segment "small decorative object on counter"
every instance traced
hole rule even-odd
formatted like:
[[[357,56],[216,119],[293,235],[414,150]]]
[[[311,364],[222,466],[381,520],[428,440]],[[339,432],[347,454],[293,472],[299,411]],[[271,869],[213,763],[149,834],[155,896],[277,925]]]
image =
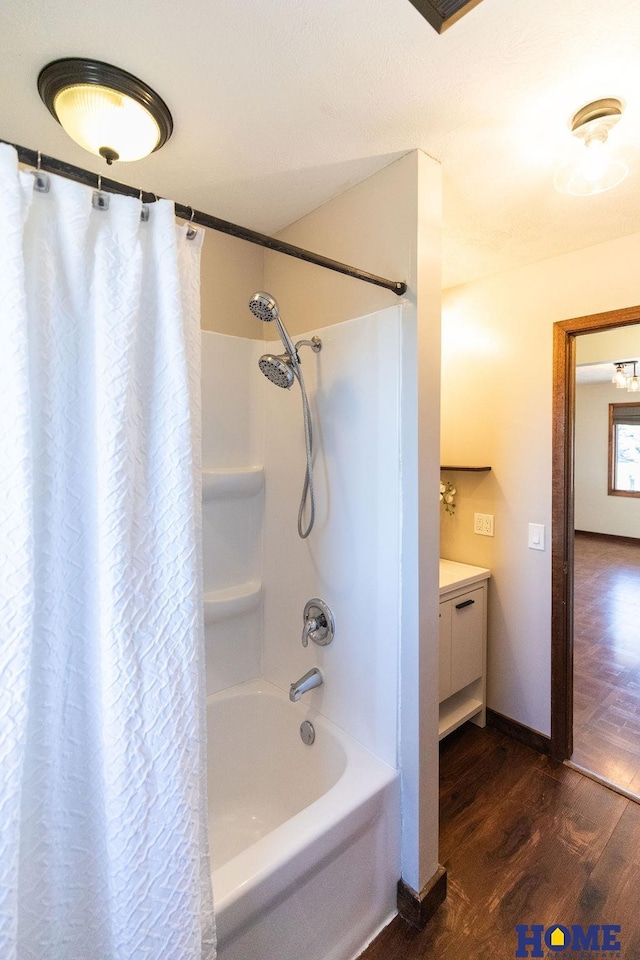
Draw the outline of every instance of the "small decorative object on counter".
[[[440,500],[448,514],[453,515],[455,511],[455,496],[457,491],[451,482],[447,481],[448,482],[440,481]]]

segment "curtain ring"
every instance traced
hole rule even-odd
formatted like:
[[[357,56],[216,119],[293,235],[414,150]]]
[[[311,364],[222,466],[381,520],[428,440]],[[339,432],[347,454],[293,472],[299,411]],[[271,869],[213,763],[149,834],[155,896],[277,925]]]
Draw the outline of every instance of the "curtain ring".
[[[145,223],[149,221],[149,206],[144,202],[143,197],[143,192],[140,188],[139,194],[139,198],[141,205],[141,215],[140,213],[141,222]]]
[[[191,226],[193,219],[194,221],[195,212],[194,208],[190,206],[191,214],[187,225],[186,240],[192,240],[198,235],[198,230],[193,226]]]
[[[37,151],[37,163],[36,170],[31,172],[34,178],[34,188],[37,192],[44,193],[48,193],[50,188],[50,181],[48,175],[41,170],[41,155],[40,151]]]
[[[102,181],[101,174],[97,174],[97,191],[94,191],[92,197],[92,205],[94,209],[103,210],[108,210],[109,208],[110,199],[109,195],[102,192]]]

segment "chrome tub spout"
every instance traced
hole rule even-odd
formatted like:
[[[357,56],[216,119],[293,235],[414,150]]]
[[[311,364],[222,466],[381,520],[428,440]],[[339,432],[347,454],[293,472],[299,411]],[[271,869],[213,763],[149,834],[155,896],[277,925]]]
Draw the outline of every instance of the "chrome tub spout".
[[[292,702],[300,701],[302,694],[323,684],[323,676],[319,669],[314,667],[298,680],[290,685],[289,697]]]

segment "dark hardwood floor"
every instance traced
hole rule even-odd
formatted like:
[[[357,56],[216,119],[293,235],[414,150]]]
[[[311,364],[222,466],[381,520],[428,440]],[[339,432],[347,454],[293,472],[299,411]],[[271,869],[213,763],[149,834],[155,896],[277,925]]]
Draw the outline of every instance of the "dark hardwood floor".
[[[572,761],[636,794],[640,794],[640,544],[599,538],[578,533],[575,540],[574,647],[574,750]]]
[[[622,951],[614,955],[625,960],[640,960],[640,806],[579,773],[541,755],[494,730],[467,724],[441,744],[441,785],[440,861],[448,870],[448,898],[423,931],[416,931],[398,916],[364,952],[359,960],[512,960],[517,949],[515,924],[571,925],[620,924]],[[552,956],[577,957],[570,951]]]

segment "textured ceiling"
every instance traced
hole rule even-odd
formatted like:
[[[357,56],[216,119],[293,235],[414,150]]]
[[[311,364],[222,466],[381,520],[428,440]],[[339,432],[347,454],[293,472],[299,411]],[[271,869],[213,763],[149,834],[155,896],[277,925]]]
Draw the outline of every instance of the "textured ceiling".
[[[70,141],[40,103],[35,85],[39,69],[50,60],[65,56],[89,56],[115,63],[147,80],[169,104],[175,120],[174,136],[160,152],[141,162],[116,168],[119,178],[258,230],[274,232],[411,149],[420,148],[444,164],[444,282],[449,285],[639,230],[640,224],[640,2],[628,0],[484,0],[442,35],[437,35],[408,0],[187,0],[179,5],[175,0],[4,0],[0,5],[0,136],[95,170],[105,168]],[[552,175],[569,138],[566,121],[587,100],[605,96],[622,96],[628,107],[616,131],[632,171],[624,185],[609,193],[581,200],[554,192]]]

